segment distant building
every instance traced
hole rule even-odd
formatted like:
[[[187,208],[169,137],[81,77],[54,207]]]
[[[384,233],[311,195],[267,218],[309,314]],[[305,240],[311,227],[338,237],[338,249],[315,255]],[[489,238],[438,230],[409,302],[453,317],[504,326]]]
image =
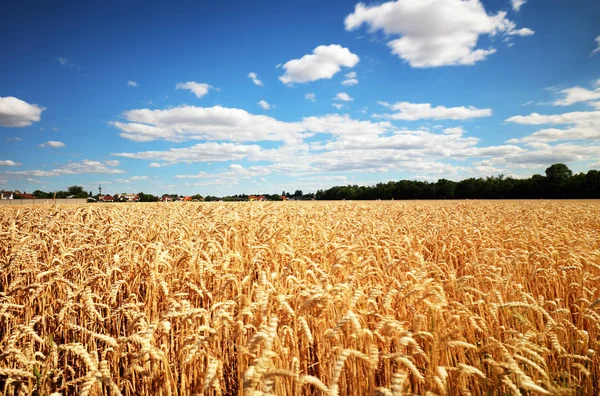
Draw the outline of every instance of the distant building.
[[[0,199],[13,199],[15,191],[9,191],[1,190],[0,193]]]
[[[165,195],[162,196],[161,201],[164,202],[172,202],[173,200],[171,196],[165,194]]]
[[[103,196],[100,197],[100,201],[105,202],[113,202],[114,200],[114,198],[110,195],[104,195],[106,196],[101,197]]]
[[[265,201],[267,200],[265,196],[262,195],[258,196],[254,196],[252,195],[248,197],[248,200],[252,202],[255,201]]]
[[[121,194],[121,196],[120,197],[122,201],[127,202],[139,202],[140,199],[138,195],[136,194]]]

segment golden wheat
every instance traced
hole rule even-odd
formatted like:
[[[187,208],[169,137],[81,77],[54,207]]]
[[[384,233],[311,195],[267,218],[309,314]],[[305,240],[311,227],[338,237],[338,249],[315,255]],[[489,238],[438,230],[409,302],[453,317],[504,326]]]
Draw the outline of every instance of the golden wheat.
[[[581,203],[533,202],[461,202],[420,205],[342,202],[333,204],[252,203],[102,205],[0,208],[0,390],[2,394],[159,395],[247,395],[555,394],[599,394],[600,385],[600,208]]]

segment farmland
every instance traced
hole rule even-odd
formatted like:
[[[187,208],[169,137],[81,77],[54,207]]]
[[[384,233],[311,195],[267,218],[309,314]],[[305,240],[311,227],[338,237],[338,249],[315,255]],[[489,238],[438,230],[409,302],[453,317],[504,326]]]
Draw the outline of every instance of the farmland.
[[[598,394],[600,388],[600,208],[597,202],[473,201],[410,204],[389,202],[112,204],[75,206],[0,207],[0,389],[4,394],[163,395],[222,394],[274,395],[447,394]]]

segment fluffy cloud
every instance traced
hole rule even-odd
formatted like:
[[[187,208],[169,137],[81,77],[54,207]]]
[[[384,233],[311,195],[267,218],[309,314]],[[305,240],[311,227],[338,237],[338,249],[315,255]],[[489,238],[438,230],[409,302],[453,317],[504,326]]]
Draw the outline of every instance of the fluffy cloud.
[[[535,113],[525,116],[512,116],[505,121],[524,125],[567,125],[567,128],[551,128],[543,129],[523,138],[508,140],[509,143],[549,142],[571,140],[591,140],[600,139],[600,111],[592,111],[588,112],[574,112],[550,115],[543,115]]]
[[[532,30],[528,28],[520,28],[522,29],[517,29],[511,30],[507,32],[507,35],[512,36],[519,36],[523,37],[530,36],[534,35],[535,32]]]
[[[538,113],[533,113],[526,116],[513,116],[505,120],[508,122],[512,122],[525,125],[559,124],[571,124],[583,122],[595,122],[600,116],[600,112],[572,112],[568,113],[551,115],[542,115]]]
[[[308,93],[305,95],[305,99],[310,101],[315,102],[316,100],[316,95],[313,93]]]
[[[577,103],[582,102],[586,102],[600,99],[600,87],[596,88],[595,90],[591,90],[577,86],[570,88],[564,89],[559,92],[563,97],[553,102],[553,105],[558,106],[568,106]]]
[[[395,104],[390,104],[386,102],[377,102],[380,104],[392,110],[396,111],[396,113],[382,115],[376,114],[373,116],[388,118],[395,120],[399,120],[412,121],[424,119],[443,120],[463,120],[482,117],[487,117],[492,115],[492,110],[488,108],[484,109],[479,109],[472,106],[464,107],[466,106],[454,107],[448,108],[444,106],[439,106],[433,107],[428,103],[421,103],[421,104],[406,102],[399,102]]]
[[[343,104],[339,103],[332,103],[332,106],[339,110],[343,108],[344,106]]]
[[[352,86],[358,84],[357,76],[356,72],[352,72],[345,74],[345,78],[342,82],[341,84],[345,86]]]
[[[138,83],[134,81],[130,80],[127,82],[127,86],[130,87],[138,87]]]
[[[547,166],[554,163],[566,163],[585,160],[592,160],[600,157],[600,146],[596,145],[589,146],[585,146],[569,143],[554,145],[539,145],[533,150],[525,150],[519,153],[510,154],[496,157],[486,161],[485,164],[498,165],[502,165],[523,166],[528,167],[532,165],[543,166]]]
[[[534,33],[530,29],[517,31],[515,23],[506,18],[506,11],[489,15],[480,0],[399,0],[384,3],[379,5],[367,6],[361,3],[357,4],[354,12],[345,17],[345,28],[349,31],[354,30],[365,24],[369,26],[371,32],[382,30],[385,34],[400,37],[387,43],[392,52],[416,68],[435,67],[453,65],[472,65],[497,51],[493,48],[477,48],[477,43],[480,36],[488,35],[492,37],[498,34],[513,35],[529,35]]]
[[[596,53],[600,52],[600,35],[593,40],[596,42],[596,48],[592,51],[591,55],[595,55]]]
[[[115,182],[118,183],[129,183],[133,181],[142,181],[149,180],[149,177],[147,176],[135,176],[125,179],[116,179]]]
[[[519,11],[521,7],[525,4],[527,0],[511,0],[511,4],[514,11],[517,12]]]
[[[250,114],[244,110],[217,106],[209,108],[185,106],[161,110],[139,109],[126,112],[122,115],[130,122],[111,122],[110,124],[121,130],[121,137],[136,141],[171,140],[169,141],[205,140],[220,141],[224,140],[241,142],[248,141],[281,141],[296,142],[317,133],[343,134],[350,133],[362,133],[365,128],[381,130],[392,128],[391,124],[384,122],[372,123],[367,121],[361,122],[345,117],[334,115],[330,115],[318,117],[307,117],[298,122],[283,122],[268,116]]]
[[[14,97],[0,97],[0,126],[9,127],[23,127],[31,125],[34,122],[40,121],[41,113],[46,109],[33,104],[33,105]]]
[[[234,142],[204,142],[187,147],[158,151],[114,153],[115,156],[149,161],[151,167],[167,166],[178,163],[217,163],[227,161],[240,161],[259,162],[256,166],[229,165],[224,171],[213,173],[206,172],[178,175],[177,179],[190,179],[186,186],[235,185],[239,180],[260,177],[275,173],[316,181],[318,176],[328,173],[402,171],[425,177],[458,177],[477,176],[501,173],[513,173],[514,169],[529,169],[557,162],[568,162],[599,158],[598,146],[584,146],[571,143],[552,146],[542,142],[510,142],[496,146],[481,146],[478,137],[466,136],[461,126],[447,128],[435,127],[412,130],[401,129],[388,122],[359,121],[347,115],[330,114],[325,116],[307,117],[297,122],[282,122],[269,117],[256,116],[243,112],[241,118],[248,117],[247,123],[240,123],[237,117],[238,109],[221,109],[230,127],[248,134],[244,139],[229,139],[236,134],[221,134],[224,122],[209,111],[210,123],[195,124],[205,116],[204,111],[212,109],[192,108],[180,113],[175,109],[144,111],[132,116],[136,121],[151,122],[148,126],[156,126],[153,122],[165,123],[161,128],[174,128],[181,132],[186,128],[206,131],[214,127],[210,137]],[[428,106],[425,111],[412,112],[401,108],[395,109],[411,119],[432,118],[466,119],[474,115],[468,112],[481,110],[470,108],[439,108]],[[550,121],[568,124],[579,118],[563,114],[563,120],[539,116],[517,119],[522,123],[542,124]],[[284,143],[273,148],[264,148],[257,144],[244,144],[240,141],[259,141],[272,132],[272,139]],[[323,133],[322,140],[305,142],[306,137]],[[270,125],[273,129],[265,135],[264,125]],[[512,143],[526,143],[524,147]]]
[[[308,54],[299,59],[294,59],[287,62],[282,66],[286,72],[278,79],[285,84],[312,82],[321,79],[330,79],[344,67],[352,68],[361,60],[347,48],[337,45],[322,46],[314,49],[312,54]]]
[[[313,133],[321,133],[330,134],[336,136],[374,134],[381,134],[390,133],[397,129],[390,122],[381,122],[361,121],[353,119],[347,115],[333,114],[319,117],[315,116],[304,118],[301,123],[303,130]]]
[[[335,100],[346,101],[353,101],[353,97],[352,99],[347,93],[343,92],[336,94]]]
[[[18,166],[19,164],[11,160],[0,160],[0,166]]]
[[[98,161],[92,161],[87,159],[80,162],[74,162],[59,166],[49,171],[41,170],[32,170],[18,171],[4,172],[0,174],[13,178],[34,177],[48,177],[68,175],[94,173],[117,174],[123,173],[123,170],[113,168],[109,168],[104,164]]]
[[[263,84],[264,83],[260,80],[258,78],[257,74],[253,72],[250,72],[248,76],[252,81],[254,84],[258,86],[262,86]]]
[[[128,111],[123,114],[128,123],[117,121],[109,123],[121,130],[121,136],[134,141],[147,141],[158,140],[181,141],[192,139],[197,140],[220,140],[243,141],[276,140],[284,140],[289,139],[302,132],[302,127],[294,123],[288,123],[282,122],[268,116],[251,114],[244,110],[240,109],[217,106],[208,108],[189,106],[182,106],[163,110],[140,109]]]
[[[117,160],[106,160],[108,161],[104,161],[104,163],[105,165],[115,167],[120,165],[120,162]]]
[[[256,155],[261,151],[261,147],[257,145],[241,145],[230,143],[215,143],[214,142],[197,144],[186,148],[174,148],[164,151],[147,151],[135,153],[113,153],[112,155],[121,157],[148,160],[158,160],[170,164],[182,162],[186,163],[203,162],[216,162],[240,160],[252,155]]]
[[[465,132],[464,131],[462,127],[454,127],[450,128],[447,128],[442,131],[446,134],[454,135],[456,134],[461,135]]]
[[[218,173],[212,173],[200,172],[196,174],[192,174],[176,175],[175,177],[179,179],[215,179],[209,183],[202,183],[202,185],[215,184],[219,184],[224,181],[227,180],[234,182],[240,179],[248,179],[256,177],[265,176],[273,172],[273,168],[269,166],[251,166],[246,168],[238,164],[230,164],[227,171]]]
[[[65,145],[63,142],[57,141],[49,141],[45,143],[39,145],[39,147],[46,148],[44,147],[54,148],[58,148],[65,147]]]
[[[272,106],[267,102],[264,100],[260,100],[257,104],[265,110],[270,110]]]
[[[198,97],[196,98],[201,98],[207,94],[212,87],[211,85],[204,83],[199,83],[192,81],[188,82],[176,84],[176,89],[186,90],[190,91]]]
[[[156,168],[160,168],[162,165],[160,163],[154,162],[152,163],[151,164],[150,162],[149,167]]]

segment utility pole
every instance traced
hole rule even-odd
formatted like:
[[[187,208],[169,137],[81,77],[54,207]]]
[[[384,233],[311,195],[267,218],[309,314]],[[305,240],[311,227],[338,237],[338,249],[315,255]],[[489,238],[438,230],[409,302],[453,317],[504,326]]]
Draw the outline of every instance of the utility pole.
[[[102,188],[100,184],[99,187],[99,195],[102,196]]]

